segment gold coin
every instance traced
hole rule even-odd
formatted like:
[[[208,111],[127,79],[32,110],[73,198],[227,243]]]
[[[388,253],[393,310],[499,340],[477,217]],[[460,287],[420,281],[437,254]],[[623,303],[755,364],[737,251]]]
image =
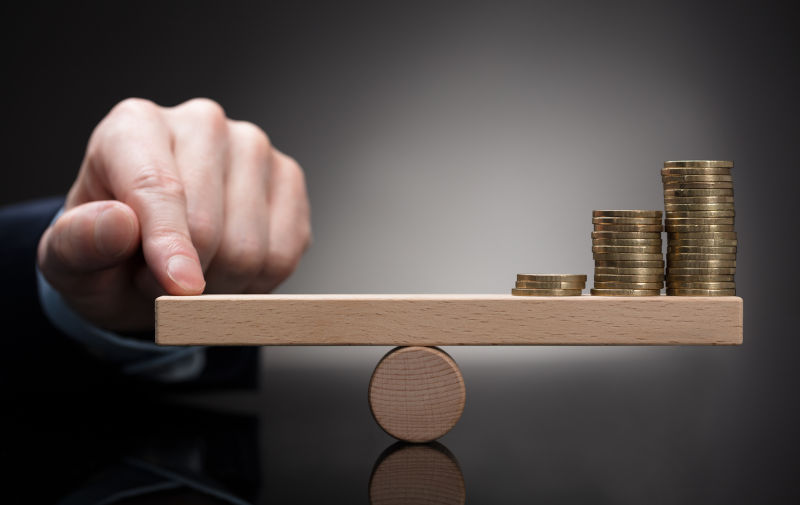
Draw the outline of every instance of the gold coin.
[[[592,245],[592,252],[601,253],[652,253],[657,253],[660,255],[663,247],[660,245],[646,246],[621,246],[615,245],[611,246],[607,245]]]
[[[665,208],[668,214],[671,212],[696,212],[719,211],[735,211],[735,206],[733,202],[717,203],[669,203],[665,202]]]
[[[660,267],[595,267],[594,273],[595,277],[599,275],[603,276],[608,275],[618,276],[621,275],[646,276],[664,275],[664,269]]]
[[[721,195],[717,196],[690,196],[664,195],[664,204],[674,205],[699,204],[705,205],[722,204],[733,204],[735,200],[733,196],[725,196]]]
[[[663,268],[665,264],[664,260],[656,261],[639,261],[617,260],[595,260],[595,267],[606,267],[629,268]]]
[[[691,281],[690,282],[680,281],[667,282],[668,287],[684,289],[735,289],[736,283],[732,281],[728,282]]]
[[[645,290],[627,289],[606,289],[599,288],[595,289],[591,289],[590,292],[593,296],[660,296],[660,289]]]
[[[662,223],[662,219],[640,218],[612,217],[592,217],[592,224],[622,224],[645,225],[659,225]]]
[[[664,201],[674,203],[729,203],[734,201],[735,196],[732,189],[665,189],[663,193]]]
[[[732,210],[704,211],[667,211],[666,220],[678,218],[712,218],[735,217],[735,210],[731,209]]]
[[[682,196],[671,194],[664,194],[664,203],[671,205],[683,205],[687,204],[698,205],[721,204],[734,204],[734,195],[716,195]],[[667,210],[668,215],[672,210]],[[730,209],[721,209],[725,211]]]
[[[676,275],[672,274],[667,276],[667,283],[674,282],[678,283],[695,282],[734,282],[735,275]]]
[[[729,182],[720,182],[716,183],[704,182],[663,182],[664,191],[679,190],[733,190],[733,183]]]
[[[684,254],[688,253],[697,254],[736,254],[737,250],[737,246],[725,247],[716,247],[694,246],[677,246],[669,245],[667,252],[669,254]]]
[[[660,220],[662,216],[662,211],[658,210],[593,210],[592,217],[619,217],[642,218],[655,218]]]
[[[685,197],[693,198],[698,197],[721,197],[728,196],[733,197],[734,193],[733,189],[696,189],[664,188],[664,196]]]
[[[715,224],[732,224],[736,220],[736,216],[713,216],[709,217],[701,216],[667,216],[665,223],[680,224],[708,223]]]
[[[667,225],[667,232],[683,233],[690,232],[731,232],[735,231],[735,225],[702,225],[700,224],[692,225],[686,224],[688,225]]]
[[[662,168],[661,171],[662,181],[664,177],[667,177],[698,175],[709,176],[713,175],[724,176],[731,176],[731,170],[723,168],[688,168]]]
[[[736,260],[675,260],[671,259],[669,263],[670,272],[672,269],[689,268],[736,268]]]
[[[618,224],[594,224],[594,231],[606,231],[629,232],[660,232],[664,229],[660,223],[655,225]]]
[[[720,160],[671,160],[669,161],[665,161],[663,167],[668,168],[701,167],[706,168],[726,168],[731,169],[734,165],[734,161]]]
[[[671,221],[675,223],[679,222],[685,219],[736,219],[736,210],[721,210],[723,211],[709,212],[705,212],[701,211],[697,212],[667,212],[667,222]]]
[[[654,261],[663,259],[661,252],[656,253],[593,253],[593,258],[597,261]]]
[[[656,274],[646,275],[621,275],[599,274],[594,274],[594,280],[595,284],[599,282],[644,282],[648,283],[657,282],[662,283],[666,279],[662,271]]]
[[[684,222],[688,220],[701,220],[704,222],[719,222],[716,220],[724,220],[732,223],[735,219],[735,210],[727,210],[723,211],[729,214],[734,213],[733,215],[703,215],[703,211],[693,212],[681,212],[681,214],[689,214],[687,215],[675,215],[678,213],[669,212],[665,220],[665,223],[671,222],[674,224]]]
[[[738,245],[738,240],[733,240],[693,239],[685,239],[681,240],[668,240],[668,249],[671,247],[710,247],[715,248],[719,247],[736,248]]]
[[[592,239],[592,244],[596,246],[629,246],[652,247],[657,246],[660,250],[662,243],[660,236],[659,238],[645,239],[610,239],[602,238]]]
[[[582,289],[519,289],[513,288],[510,294],[517,296],[580,296],[582,293]]]
[[[661,231],[653,232],[627,232],[605,231],[593,231],[591,234],[592,239],[652,239],[661,240]]]
[[[695,224],[734,224],[736,218],[732,217],[685,217],[667,217],[666,224],[678,225]]]
[[[735,225],[731,224],[675,224],[671,223],[667,225],[667,231],[677,233],[698,233],[721,232],[735,232]]]
[[[727,183],[733,182],[733,178],[732,175],[706,174],[701,175],[685,174],[679,174],[675,175],[662,175],[662,182],[686,182],[693,183],[691,182],[704,183],[714,183],[718,182]]]
[[[693,254],[689,253],[680,256],[670,255],[667,260],[669,265],[677,266],[688,261],[736,261],[736,254],[724,255]]]
[[[669,238],[673,240],[737,240],[737,232],[707,232],[681,232],[669,234]]]
[[[584,282],[588,279],[586,274],[540,274],[517,274],[517,281],[565,281],[569,282],[580,281]]]
[[[670,240],[737,240],[737,232],[733,231],[731,232],[709,231],[703,231],[699,232],[675,232],[667,235]]]
[[[667,254],[684,254],[688,253],[697,254],[736,254],[736,246],[715,246],[711,247],[707,246],[687,245],[678,245],[670,244],[667,248]]]
[[[689,203],[732,203],[736,201],[732,190],[728,189],[670,189],[664,191],[664,203],[676,204]],[[688,194],[687,191],[730,191],[730,194],[707,195],[701,194]]]
[[[581,281],[572,282],[550,281],[516,281],[515,286],[516,288],[531,289],[583,289],[585,286],[585,282]]]
[[[594,288],[636,289],[660,289],[663,285],[666,279],[655,277],[627,276],[621,276],[615,277],[605,276],[598,279],[594,279]],[[637,284],[652,284],[652,286],[637,286]]]
[[[662,181],[664,177],[684,176],[693,175],[708,175],[731,176],[731,170],[723,168],[693,168],[688,167],[684,168],[661,168]]]
[[[667,277],[678,276],[712,275],[735,275],[736,269],[735,267],[686,267],[680,268],[672,267],[667,270]]]
[[[703,260],[707,259],[718,260],[736,260],[736,252],[697,252],[671,251],[667,253],[667,257],[673,260],[685,260],[698,259]]]
[[[671,288],[667,288],[667,295],[672,296],[736,296],[736,289],[691,289]]]
[[[660,290],[663,286],[664,282],[636,282],[614,281],[601,282],[595,281],[594,286],[595,289],[647,289],[645,290],[656,289]]]

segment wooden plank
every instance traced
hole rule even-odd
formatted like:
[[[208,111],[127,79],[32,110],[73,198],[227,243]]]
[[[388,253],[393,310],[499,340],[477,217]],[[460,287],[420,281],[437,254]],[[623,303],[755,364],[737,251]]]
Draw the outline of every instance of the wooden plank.
[[[743,300],[738,297],[603,297],[593,296],[557,297],[517,297],[509,295],[203,295],[190,297],[163,296],[156,300],[156,342],[165,345],[373,345],[396,346],[499,345],[733,345],[742,343]]]

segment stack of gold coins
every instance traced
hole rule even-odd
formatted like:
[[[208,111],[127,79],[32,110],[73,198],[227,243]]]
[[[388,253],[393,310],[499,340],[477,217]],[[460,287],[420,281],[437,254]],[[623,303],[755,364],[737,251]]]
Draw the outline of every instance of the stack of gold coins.
[[[587,276],[584,274],[517,274],[517,279],[515,287],[511,291],[511,295],[522,296],[580,296],[585,286]]]
[[[661,211],[651,210],[594,210],[593,214],[592,251],[595,262],[594,287],[591,291],[591,295],[608,296],[658,296],[664,283],[664,261],[662,253],[661,233],[663,229]]]
[[[668,244],[667,259],[667,295],[690,296],[727,296],[736,294],[734,277],[736,264],[737,236],[734,225],[734,201],[732,175],[733,161],[694,160],[690,161],[666,161],[662,170]]]

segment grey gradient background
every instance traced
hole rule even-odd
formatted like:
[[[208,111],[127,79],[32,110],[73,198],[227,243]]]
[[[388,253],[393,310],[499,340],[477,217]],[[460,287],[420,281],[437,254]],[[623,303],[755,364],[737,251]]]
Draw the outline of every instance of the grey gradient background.
[[[15,8],[5,17],[13,27],[6,34],[4,169],[0,174],[0,203],[65,193],[75,175],[91,128],[122,98],[139,95],[169,106],[198,95],[219,100],[231,117],[250,120],[265,128],[276,146],[298,159],[306,172],[313,213],[314,246],[279,293],[506,293],[518,271],[592,272],[590,210],[601,208],[662,208],[659,168],[665,159],[733,159],[739,238],[737,289],[745,301],[745,345],[738,348],[448,348],[468,380],[468,406],[460,424],[442,440],[462,463],[469,502],[590,501],[604,503],[784,503],[798,499],[798,359],[796,239],[800,78],[798,16],[786,4],[667,2],[320,2],[174,3]],[[273,348],[265,356],[264,386],[260,394],[214,398],[230,408],[263,412],[264,500],[363,502],[371,464],[391,440],[374,425],[366,407],[365,390],[370,371],[387,348]]]

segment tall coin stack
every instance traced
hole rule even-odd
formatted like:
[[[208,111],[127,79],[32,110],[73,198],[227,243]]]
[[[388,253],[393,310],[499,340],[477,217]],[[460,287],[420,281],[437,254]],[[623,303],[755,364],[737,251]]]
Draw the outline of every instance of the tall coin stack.
[[[594,287],[591,291],[591,295],[608,296],[658,296],[664,282],[664,261],[662,253],[662,212],[653,210],[594,210],[593,214],[592,251],[595,262]]]
[[[511,291],[512,295],[519,296],[580,296],[587,280],[587,276],[583,274],[517,274],[517,280],[514,287]]]
[[[737,239],[734,224],[734,201],[732,175],[733,161],[696,160],[692,161],[666,161],[661,172],[663,181],[668,245],[667,258],[667,295],[688,296],[731,296],[736,294],[734,277],[736,265]]]

